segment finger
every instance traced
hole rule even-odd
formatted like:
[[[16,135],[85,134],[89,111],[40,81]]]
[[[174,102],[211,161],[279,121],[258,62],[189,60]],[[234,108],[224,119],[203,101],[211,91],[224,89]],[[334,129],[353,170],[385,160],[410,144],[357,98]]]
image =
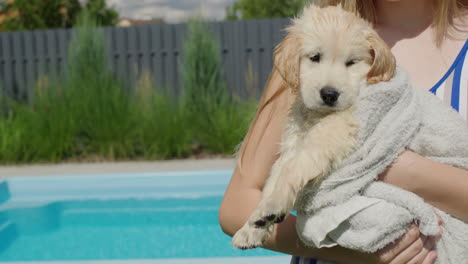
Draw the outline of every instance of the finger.
[[[438,220],[438,224],[441,225],[445,224],[444,223],[442,218],[437,212],[434,207],[433,210],[436,215]]]
[[[435,236],[435,240],[437,241],[441,238],[443,230],[442,226],[439,226],[438,228],[438,232]]]
[[[433,264],[435,261],[437,257],[437,252],[434,250],[438,240],[441,238],[442,234],[442,226],[439,226],[439,231],[436,236],[432,237],[432,241],[429,241],[429,242],[423,250],[426,251],[426,249],[429,249],[429,251],[427,255],[425,257],[422,262],[422,264]]]
[[[426,257],[422,263],[423,264],[433,264],[435,261],[437,257],[437,255],[436,251],[431,251]]]
[[[423,249],[427,238],[423,235],[420,236],[420,237],[409,246],[397,255],[389,264],[402,264],[407,263],[419,254]],[[419,264],[421,263],[419,262],[415,262]]]
[[[442,218],[439,214],[436,213],[438,220],[438,224],[440,225],[444,225],[444,222]]]
[[[431,237],[427,237],[425,240],[422,250],[407,263],[410,264],[420,264],[424,262],[427,258],[429,254],[434,247],[436,243],[437,238],[433,236]]]
[[[413,225],[411,229],[403,236],[399,239],[393,243],[387,246],[383,249],[379,251],[379,256],[380,262],[384,263],[388,263],[394,259],[396,257],[403,251],[410,246],[416,241],[419,239],[420,235],[419,228],[415,225]]]

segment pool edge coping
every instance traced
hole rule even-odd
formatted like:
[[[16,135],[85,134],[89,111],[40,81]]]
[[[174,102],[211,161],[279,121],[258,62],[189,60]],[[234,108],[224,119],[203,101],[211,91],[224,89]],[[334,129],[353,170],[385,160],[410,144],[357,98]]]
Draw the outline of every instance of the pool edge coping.
[[[218,264],[253,264],[251,263],[260,264],[280,264],[289,263],[291,257],[286,255],[282,255],[278,256],[252,257],[228,257],[224,258],[220,257],[210,258],[194,258],[172,259],[153,259],[131,260],[96,260],[74,261],[38,261],[6,262],[0,262],[3,264],[131,264],[188,264],[186,263],[195,264],[203,264],[207,263]]]
[[[45,176],[56,175],[81,174],[100,174],[122,172],[129,172],[161,171],[176,171],[205,170],[228,169],[233,169],[236,165],[236,158],[213,158],[211,159],[185,159],[181,160],[135,161],[96,162],[82,163],[66,163],[48,164],[4,165],[0,165],[0,179],[4,175],[9,175],[9,177],[17,177],[35,175]]]

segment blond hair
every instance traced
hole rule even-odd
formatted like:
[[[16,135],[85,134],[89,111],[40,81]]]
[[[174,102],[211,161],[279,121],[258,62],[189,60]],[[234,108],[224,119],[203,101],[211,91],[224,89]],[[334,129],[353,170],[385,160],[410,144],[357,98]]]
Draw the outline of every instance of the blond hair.
[[[443,42],[444,37],[457,37],[466,38],[467,31],[461,27],[467,22],[462,20],[459,22],[455,21],[456,18],[463,18],[463,16],[467,14],[468,8],[468,1],[462,0],[432,0],[434,12],[432,24],[435,29],[435,41],[438,46]],[[358,14],[365,19],[374,24],[377,23],[377,18],[375,0],[311,0],[311,2],[320,6],[338,5],[339,3],[346,10]]]

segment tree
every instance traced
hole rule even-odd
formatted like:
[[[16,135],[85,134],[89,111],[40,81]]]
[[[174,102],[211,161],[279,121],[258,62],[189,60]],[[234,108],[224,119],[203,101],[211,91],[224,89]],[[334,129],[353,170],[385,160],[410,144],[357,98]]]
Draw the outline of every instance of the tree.
[[[304,5],[307,0],[277,0],[273,1],[269,0],[239,0],[231,6],[226,8],[226,17],[228,20],[245,19],[269,18],[282,17],[289,17],[297,15]]]
[[[106,0],[88,0],[86,5],[86,9],[87,9],[92,19],[96,21],[97,25],[104,26],[112,26],[117,24],[118,22],[119,15],[117,11],[113,8],[109,8],[106,4]]]
[[[87,9],[91,16],[102,26],[114,25],[117,23],[118,13],[112,8],[106,7],[106,0],[89,0],[83,7],[78,0],[17,0],[6,2],[4,1],[0,4],[1,12],[6,18],[0,24],[0,31],[36,30],[34,29],[65,28],[71,28],[75,23],[78,15],[83,9]]]
[[[71,19],[73,19],[73,14],[80,6],[78,0],[65,1],[59,0],[16,0],[2,3],[3,8],[1,13],[5,14],[5,18],[2,23],[1,26],[2,31],[21,30],[40,29],[66,27],[70,27],[72,23]]]

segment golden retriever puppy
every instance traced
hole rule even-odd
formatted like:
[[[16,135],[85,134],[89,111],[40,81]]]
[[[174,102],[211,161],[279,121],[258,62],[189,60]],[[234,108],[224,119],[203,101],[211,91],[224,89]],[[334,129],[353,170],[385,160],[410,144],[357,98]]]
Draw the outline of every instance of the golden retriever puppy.
[[[345,11],[339,7],[330,7],[322,8],[312,5],[304,9],[303,14],[294,20],[291,26],[287,28],[288,34],[275,51],[275,65],[285,81],[297,95],[295,101],[291,107],[280,147],[280,156],[274,164],[263,189],[261,201],[246,223],[234,236],[232,242],[235,247],[243,249],[260,247],[271,234],[275,223],[282,222],[294,206],[297,195],[309,181],[328,175],[342,160],[354,150],[358,128],[355,113],[357,99],[360,87],[365,83],[374,83],[391,79],[396,69],[395,60],[389,48],[373,29],[369,23],[356,15]]]

